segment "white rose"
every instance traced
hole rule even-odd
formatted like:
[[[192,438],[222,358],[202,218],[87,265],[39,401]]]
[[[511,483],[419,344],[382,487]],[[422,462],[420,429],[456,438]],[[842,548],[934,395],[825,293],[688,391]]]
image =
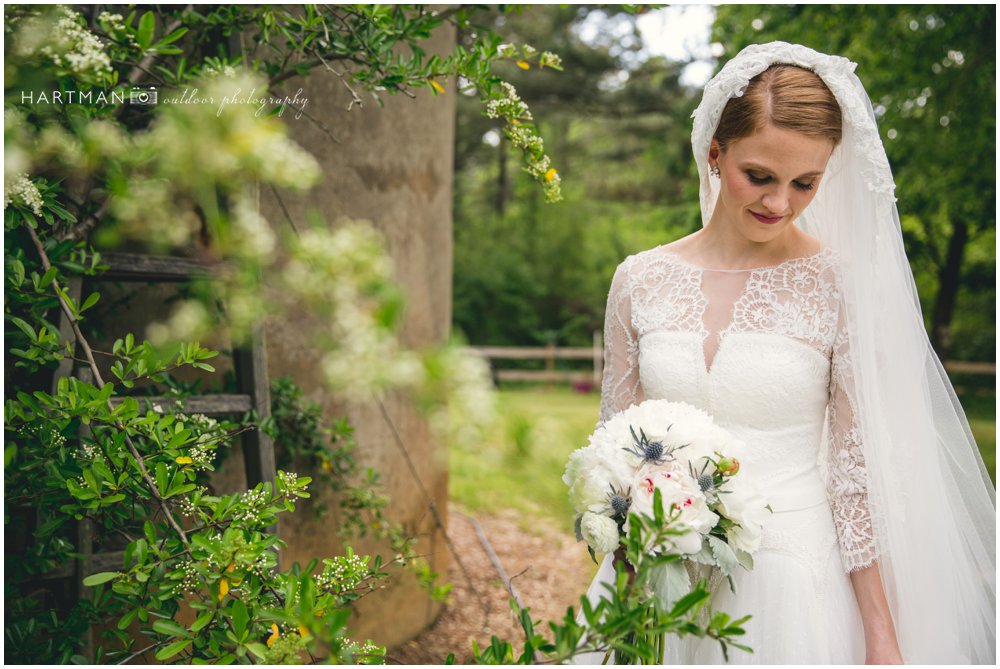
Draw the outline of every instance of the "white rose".
[[[593,550],[598,553],[610,553],[616,550],[619,544],[619,533],[617,523],[611,518],[604,515],[587,512],[582,515],[580,528],[582,537]]]
[[[709,509],[707,501],[698,484],[685,470],[673,465],[649,465],[642,466],[632,483],[632,504],[630,512],[653,518],[654,490],[659,489],[665,515],[674,510],[681,512],[671,527],[688,530],[684,535],[667,537],[667,544],[659,547],[668,552],[684,554],[698,553],[702,545],[702,535],[706,534],[718,523],[718,516]]]
[[[719,510],[723,516],[734,521],[738,525],[727,530],[727,537],[731,545],[752,554],[758,550],[761,542],[763,525],[770,514],[767,508],[767,502],[758,492],[755,486],[745,481],[740,481],[738,476],[723,487],[724,493],[719,495]]]

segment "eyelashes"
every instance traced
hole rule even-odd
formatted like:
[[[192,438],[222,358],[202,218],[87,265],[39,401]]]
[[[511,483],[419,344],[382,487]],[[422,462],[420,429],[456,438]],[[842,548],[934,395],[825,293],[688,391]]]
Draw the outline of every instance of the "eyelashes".
[[[745,172],[751,184],[756,185],[765,185],[771,182],[772,178],[768,176],[764,177],[759,177],[749,172]],[[813,190],[815,186],[814,182],[807,183],[809,184],[796,181],[791,182],[795,188],[801,191],[806,192]]]

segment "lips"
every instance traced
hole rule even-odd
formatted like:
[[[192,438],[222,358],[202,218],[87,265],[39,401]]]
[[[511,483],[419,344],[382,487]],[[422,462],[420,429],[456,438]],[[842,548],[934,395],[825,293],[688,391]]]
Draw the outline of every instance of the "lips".
[[[769,217],[752,211],[749,212],[759,221],[765,224],[771,225],[779,222],[783,220],[784,216]]]

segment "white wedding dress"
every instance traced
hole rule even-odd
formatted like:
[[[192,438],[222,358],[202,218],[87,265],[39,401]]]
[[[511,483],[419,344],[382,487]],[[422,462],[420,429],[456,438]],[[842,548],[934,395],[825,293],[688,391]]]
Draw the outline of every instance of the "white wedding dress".
[[[848,572],[870,565],[877,557],[868,505],[864,462],[853,416],[845,323],[842,319],[834,253],[827,250],[755,270],[717,270],[693,266],[666,246],[628,257],[619,267],[612,282],[605,325],[606,362],[601,411],[602,420],[644,399],[683,401],[703,409],[748,445],[739,476],[752,477],[775,511],[766,521],[754,569],[734,576],[735,593],[724,580],[712,584],[712,609],[738,617],[753,615],[740,642],[753,648],[753,654],[731,648],[729,662],[760,664],[863,664],[865,652],[862,624]],[[724,662],[718,643],[713,640],[669,638],[666,664],[711,664]],[[611,557],[607,555],[587,595],[594,601],[603,595],[603,583],[614,578]],[[593,655],[576,661],[600,663],[602,658]]]

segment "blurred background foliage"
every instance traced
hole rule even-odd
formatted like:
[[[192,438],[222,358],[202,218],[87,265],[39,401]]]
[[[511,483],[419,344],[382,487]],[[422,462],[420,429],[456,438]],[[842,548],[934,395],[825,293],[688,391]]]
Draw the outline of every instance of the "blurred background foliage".
[[[513,62],[504,74],[534,111],[554,163],[560,166],[564,202],[549,206],[518,164],[510,147],[484,116],[475,98],[459,96],[456,146],[454,323],[474,345],[590,345],[593,331],[602,329],[605,300],[614,268],[626,255],[677,239],[699,228],[697,179],[690,147],[690,115],[700,98],[700,88],[681,84],[685,63],[647,56],[635,15],[620,7],[530,6],[517,13],[485,18],[504,39],[554,51],[562,57],[564,72],[519,69]],[[943,359],[995,360],[995,6],[726,5],[717,8],[711,37],[718,67],[749,43],[782,39],[853,59],[873,101],[896,180],[905,241],[931,336]]]

